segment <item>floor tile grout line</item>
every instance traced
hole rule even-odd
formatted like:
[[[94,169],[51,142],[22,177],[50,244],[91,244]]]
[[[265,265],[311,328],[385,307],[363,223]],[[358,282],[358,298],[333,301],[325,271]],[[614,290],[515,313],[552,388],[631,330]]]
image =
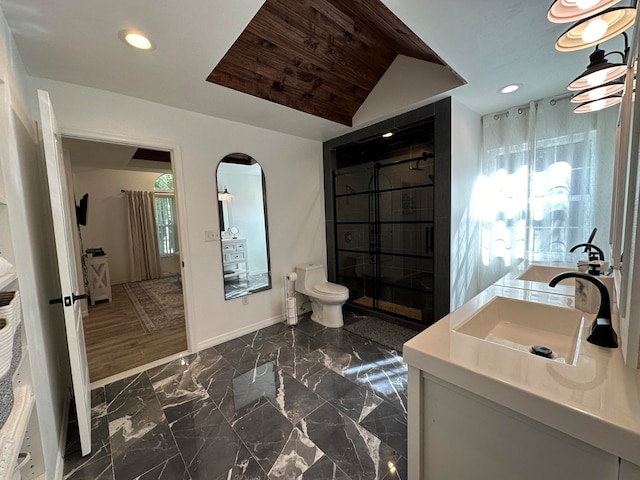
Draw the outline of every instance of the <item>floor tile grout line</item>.
[[[166,416],[165,410],[159,398],[156,390],[148,375],[148,371],[144,371],[146,372],[153,390],[157,401],[160,406],[163,416],[166,422],[169,429],[170,433],[179,455],[188,475],[191,479],[191,473],[183,455],[182,451],[179,446],[174,434],[171,424]],[[190,372],[190,374],[195,382],[196,380]],[[166,462],[167,462],[171,459],[167,459]],[[152,468],[158,467],[157,466]]]

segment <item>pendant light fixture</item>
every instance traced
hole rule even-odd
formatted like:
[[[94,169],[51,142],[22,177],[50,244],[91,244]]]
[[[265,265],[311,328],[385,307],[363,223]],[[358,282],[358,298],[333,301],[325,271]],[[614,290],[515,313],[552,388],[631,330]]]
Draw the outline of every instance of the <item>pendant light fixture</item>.
[[[604,98],[584,103],[580,105],[574,109],[574,113],[588,113],[604,109],[617,104],[621,103],[622,99],[622,95],[613,95]]]
[[[226,185],[223,192],[219,192],[218,195],[218,200],[221,201],[227,201],[231,199],[231,195],[230,192],[228,192]]]
[[[620,80],[614,82],[610,82],[605,84],[584,90],[573,96],[570,101],[573,103],[581,103],[590,102],[622,92],[624,89],[624,82]]]
[[[549,21],[553,23],[564,23],[575,22],[585,18],[599,13],[617,4],[621,0],[556,0],[549,8],[547,16]]]
[[[594,51],[590,56],[590,62],[585,71],[579,76],[571,82],[567,88],[571,91],[579,91],[599,86],[612,81],[621,77],[626,73],[627,67],[626,62],[628,47],[626,34],[624,34],[625,40],[625,52],[614,51],[607,54],[597,46]],[[616,52],[622,56],[622,63],[612,63],[607,60],[606,56]]]
[[[590,47],[598,44],[616,36],[628,29],[635,22],[636,14],[636,9],[632,7],[616,7],[607,9],[601,12],[583,19],[579,21],[563,33],[556,41],[555,48],[559,51],[574,51]]]

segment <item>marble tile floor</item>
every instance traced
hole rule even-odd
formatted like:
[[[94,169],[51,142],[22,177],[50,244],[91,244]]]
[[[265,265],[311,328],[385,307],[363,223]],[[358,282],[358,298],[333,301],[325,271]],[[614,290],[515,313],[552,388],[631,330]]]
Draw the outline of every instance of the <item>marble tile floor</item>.
[[[377,480],[406,479],[407,369],[398,353],[342,329],[327,329],[303,316],[298,326],[291,328],[277,324],[105,386],[92,391],[92,453],[85,458],[70,444],[65,461],[65,479],[118,480],[252,479],[289,480]]]

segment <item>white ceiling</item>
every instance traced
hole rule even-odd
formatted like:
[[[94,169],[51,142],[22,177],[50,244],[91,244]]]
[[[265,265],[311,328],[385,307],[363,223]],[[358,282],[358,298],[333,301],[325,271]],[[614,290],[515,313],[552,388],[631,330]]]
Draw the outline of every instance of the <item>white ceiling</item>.
[[[206,78],[262,4],[260,0],[0,0],[4,12],[29,75],[89,86],[231,120],[318,140],[326,140],[348,132],[348,127],[207,82]],[[590,50],[566,53],[557,52],[552,45],[567,26],[548,23],[545,15],[552,0],[382,0],[388,7],[468,83],[447,92],[479,114],[496,112],[534,100],[566,93],[566,85],[586,68]],[[158,47],[145,53],[124,45],[117,36],[122,29],[138,29],[149,35]],[[390,111],[376,111],[376,119],[366,115],[357,128],[428,103],[433,99],[417,99],[413,95],[408,104]],[[524,87],[513,95],[498,94],[498,88],[510,83],[522,83]],[[620,36],[601,45],[606,51],[623,49],[623,41]]]

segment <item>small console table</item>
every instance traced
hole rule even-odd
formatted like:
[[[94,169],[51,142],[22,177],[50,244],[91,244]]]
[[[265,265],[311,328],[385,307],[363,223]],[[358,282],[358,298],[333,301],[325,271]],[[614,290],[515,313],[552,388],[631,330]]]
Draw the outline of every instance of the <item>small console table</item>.
[[[111,303],[112,297],[109,270],[107,254],[102,256],[90,256],[85,257],[85,263],[87,268],[89,287],[90,302],[92,306],[98,301],[103,300],[107,300]]]
[[[226,280],[244,275],[248,279],[247,239],[222,239],[222,246],[224,278]]]

